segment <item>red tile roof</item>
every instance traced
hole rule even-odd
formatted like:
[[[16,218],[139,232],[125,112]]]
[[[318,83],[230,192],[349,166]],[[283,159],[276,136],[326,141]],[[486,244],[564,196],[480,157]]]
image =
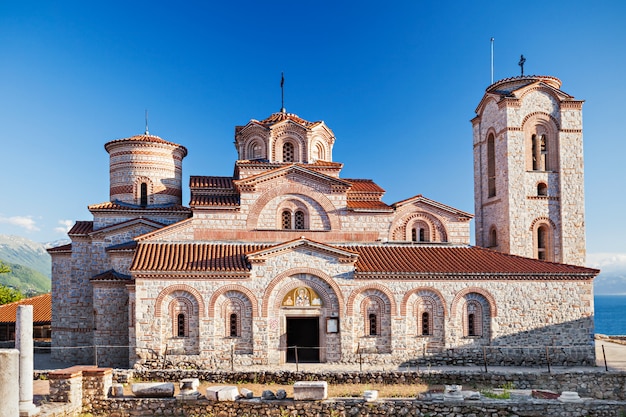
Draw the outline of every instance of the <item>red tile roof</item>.
[[[322,122],[310,122],[303,119],[296,115],[291,113],[281,112],[277,112],[272,114],[264,120],[259,121],[253,120],[253,122],[269,127],[275,124],[286,120],[290,120],[296,123],[308,128],[320,123]]]
[[[391,246],[360,246],[355,249],[360,255],[356,265],[358,274],[377,274],[384,273],[407,274],[493,274],[516,275],[580,275],[595,275],[600,272],[595,269],[556,263],[546,262],[498,252],[478,247],[460,246],[433,246],[429,245]],[[346,249],[353,249],[349,245]]]
[[[93,230],[93,221],[77,221],[67,234],[71,236],[74,235],[86,235],[92,232]]]
[[[47,251],[49,253],[54,253],[71,252],[72,248],[72,243],[56,247],[48,248]]]
[[[33,305],[33,323],[40,323],[51,322],[51,293],[45,294],[7,304],[0,306],[0,323],[16,323],[16,315],[18,306],[23,305]]]
[[[195,194],[191,196],[190,206],[194,208],[206,206],[213,207],[239,207],[239,195],[204,195],[200,194],[200,195]]]
[[[246,244],[222,244],[200,243],[161,244],[155,243],[145,243],[139,245],[131,267],[131,271],[185,271],[189,272],[204,271],[243,272],[250,271],[245,257],[246,254],[268,247],[270,245]]]
[[[190,212],[190,209],[186,206],[175,204],[160,206],[139,207],[139,206],[121,204],[116,202],[103,202],[105,203],[96,204],[88,206],[89,211],[98,211],[123,210],[130,211],[134,210],[146,212],[148,211],[173,212],[171,211],[180,212]]]
[[[377,201],[373,200],[369,201],[347,200],[347,206],[349,209],[358,210],[390,211],[394,210],[382,201]]]
[[[108,153],[110,146],[117,144],[131,141],[132,142],[147,142],[165,144],[176,147],[180,148],[184,151],[183,156],[187,156],[187,149],[183,146],[163,139],[157,136],[153,135],[145,134],[137,135],[128,138],[124,138],[110,141],[104,145]]]
[[[385,193],[385,190],[379,186],[370,179],[345,179],[343,180],[349,182],[353,185],[350,190],[352,192],[356,192],[363,193],[361,192],[374,193]]]
[[[233,177],[213,176],[190,176],[190,188],[209,188],[230,189],[234,189],[233,181]]]
[[[541,261],[502,253],[477,247],[421,245],[385,245],[336,246],[341,249],[355,252],[359,254],[356,266],[357,278],[382,277],[419,277],[428,276],[431,280],[438,275],[451,276],[491,275],[518,276],[560,276],[569,277],[576,276],[582,279],[591,279],[600,272],[595,269]],[[239,272],[247,272],[250,268],[246,260],[246,255],[259,250],[263,250],[277,245],[245,244],[187,243],[169,244],[147,243],[139,245],[131,267],[131,271],[136,271]]]

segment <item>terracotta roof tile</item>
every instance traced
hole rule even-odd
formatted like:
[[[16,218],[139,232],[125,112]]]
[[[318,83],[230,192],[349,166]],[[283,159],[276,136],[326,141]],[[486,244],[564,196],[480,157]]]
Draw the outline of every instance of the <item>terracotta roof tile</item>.
[[[350,191],[355,192],[360,192],[381,193],[381,194],[385,192],[385,190],[376,184],[373,180],[369,179],[343,179],[352,184]]]
[[[191,199],[190,204],[191,207],[205,207],[203,206],[212,207],[239,207],[239,195],[200,195],[194,194]]]
[[[118,139],[108,142],[104,145],[107,152],[112,145],[118,144],[126,142],[146,142],[166,144],[172,146],[180,148],[184,151],[183,157],[187,155],[187,149],[183,146],[163,139],[159,137],[154,135],[145,134],[141,134],[126,138]]]
[[[72,248],[72,243],[56,247],[48,248],[47,251],[49,253],[54,253],[71,252]]]
[[[190,188],[207,188],[230,189],[234,189],[233,181],[233,177],[207,176],[190,176]]]
[[[393,209],[383,202],[374,200],[370,201],[359,201],[347,200],[347,208],[355,210],[374,210],[378,211],[380,210],[389,211],[393,211]]]
[[[191,210],[187,207],[182,205],[175,204],[171,204],[160,206],[154,206],[142,207],[134,205],[130,205],[122,204],[118,202],[103,202],[105,203],[96,204],[88,206],[89,211],[127,210],[150,211],[167,211],[184,212],[188,212]]]
[[[320,123],[322,122],[310,122],[305,120],[294,114],[285,112],[275,112],[265,119],[260,121],[253,120],[251,121],[262,125],[268,127],[286,120],[290,120],[296,123],[308,128]]]
[[[541,261],[502,253],[478,247],[456,246],[411,245],[356,245],[352,246],[335,246],[340,249],[355,252],[359,255],[356,264],[357,276],[364,278],[373,275],[383,276],[391,274],[407,276],[440,275],[509,275],[513,278],[517,276],[557,276],[578,277],[582,279],[589,279],[598,274],[599,270],[582,267]],[[277,245],[249,244],[183,243],[172,244],[145,243],[138,246],[131,269],[133,271],[229,272],[233,273],[250,271],[245,256],[257,251],[266,249]]]
[[[178,271],[191,272],[204,271],[227,272],[247,272],[249,268],[245,258],[246,254],[268,247],[270,245],[246,244],[222,244],[200,243],[161,244],[155,243],[139,244],[130,271]]]
[[[96,275],[91,278],[91,281],[131,281],[132,277],[129,275],[122,274],[112,269]]]
[[[93,221],[77,221],[67,234],[70,235],[86,235],[92,232],[93,230]]]
[[[51,293],[45,294],[7,304],[0,306],[0,323],[16,323],[16,315],[18,306],[23,305],[33,305],[33,323],[40,323],[51,322]]]
[[[485,274],[540,275],[550,274],[565,275],[594,275],[600,272],[594,269],[557,263],[546,262],[498,252],[478,247],[455,247],[411,245],[409,246],[361,246],[354,248],[360,255],[356,265],[358,273],[380,273],[423,274]]]

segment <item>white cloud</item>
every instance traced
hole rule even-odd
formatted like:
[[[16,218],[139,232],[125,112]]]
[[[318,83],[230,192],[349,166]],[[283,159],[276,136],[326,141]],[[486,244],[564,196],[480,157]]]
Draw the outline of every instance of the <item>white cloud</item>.
[[[70,230],[74,223],[72,220],[59,220],[58,222],[61,226],[56,227],[55,226],[54,231],[60,233],[66,233]]]
[[[602,273],[607,273],[626,272],[626,253],[588,253],[586,265],[593,268],[601,269]]]
[[[16,216],[8,217],[0,216],[0,223],[3,223],[23,228],[30,232],[35,232],[40,230],[36,225],[34,219],[30,216]]]

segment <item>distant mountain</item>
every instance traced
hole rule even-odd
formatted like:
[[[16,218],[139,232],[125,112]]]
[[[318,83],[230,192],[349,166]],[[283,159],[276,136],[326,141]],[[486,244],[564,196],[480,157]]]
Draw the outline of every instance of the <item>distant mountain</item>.
[[[8,235],[0,235],[0,259],[7,263],[21,265],[36,270],[49,278],[51,274],[51,256],[47,253],[45,244],[35,242],[23,237]]]
[[[51,288],[51,281],[49,277],[43,274],[38,271],[22,265],[5,262],[6,265],[10,268],[11,272],[0,274],[0,284],[20,290],[26,297],[30,297],[36,295],[50,292]]]
[[[597,268],[602,271],[594,281],[594,294],[613,295],[626,294],[626,254],[618,253],[592,253],[587,255],[587,265],[593,268]]]

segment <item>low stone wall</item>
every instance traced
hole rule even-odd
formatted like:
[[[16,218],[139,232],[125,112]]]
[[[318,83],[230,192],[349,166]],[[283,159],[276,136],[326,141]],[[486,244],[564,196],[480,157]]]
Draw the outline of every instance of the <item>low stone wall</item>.
[[[118,399],[94,400],[84,411],[96,416],[139,416],[150,415],[171,416],[272,417],[294,416],[305,417],[317,417],[321,416],[338,417],[365,416],[427,416],[431,417],[466,416],[488,416],[492,417],[517,416],[592,417],[621,417],[626,409],[626,402],[595,401],[587,401],[580,403],[562,403],[556,400],[535,400],[523,402],[513,402],[505,400],[477,401],[421,401],[410,399],[390,399],[366,403],[363,399],[335,399],[323,401],[301,401],[285,400],[267,401],[255,399],[222,402],[210,401],[203,399],[182,401],[175,399],[145,399],[126,398]]]
[[[131,377],[144,380],[177,382],[185,378],[197,378],[203,381],[218,383],[233,384],[245,382],[267,384],[291,384],[297,381],[326,381],[329,385],[351,383],[375,384],[393,384],[422,383],[433,385],[447,385],[460,384],[468,388],[492,387],[496,388],[512,383],[516,389],[544,389],[558,392],[565,391],[577,391],[583,397],[608,400],[626,401],[626,372],[602,371],[598,368],[588,368],[590,370],[565,372],[510,372],[469,370],[439,371],[441,370],[423,371],[328,372],[296,372],[286,371],[264,372],[232,372],[201,370],[133,370],[125,371],[115,370],[113,378],[118,382],[127,382]]]

